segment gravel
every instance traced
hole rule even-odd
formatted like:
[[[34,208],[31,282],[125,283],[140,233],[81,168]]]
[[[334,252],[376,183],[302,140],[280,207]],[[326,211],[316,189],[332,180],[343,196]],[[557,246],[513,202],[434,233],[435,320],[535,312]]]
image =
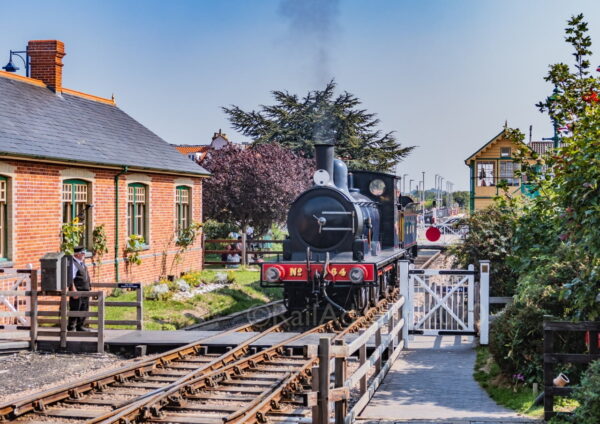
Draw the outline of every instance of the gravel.
[[[0,357],[0,404],[29,395],[36,392],[73,381],[86,376],[123,366],[128,361],[111,354],[83,354],[22,352]]]

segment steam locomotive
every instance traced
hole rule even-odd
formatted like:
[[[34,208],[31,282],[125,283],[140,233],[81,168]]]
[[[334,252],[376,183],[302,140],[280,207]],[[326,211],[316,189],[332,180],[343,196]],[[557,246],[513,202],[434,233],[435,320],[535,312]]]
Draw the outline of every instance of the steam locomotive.
[[[390,293],[398,285],[399,259],[413,259],[417,254],[416,236],[417,226],[415,205],[410,197],[402,195],[400,179],[391,174],[365,171],[356,171],[349,173],[346,165],[342,160],[334,159],[334,146],[329,144],[317,144],[315,153],[317,169],[313,178],[314,185],[299,195],[292,204],[288,212],[287,225],[289,235],[283,244],[283,261],[261,263],[261,285],[268,287],[283,287],[285,305],[290,313],[305,313],[308,309],[314,314],[321,316],[327,312],[342,315],[351,310],[362,311]]]

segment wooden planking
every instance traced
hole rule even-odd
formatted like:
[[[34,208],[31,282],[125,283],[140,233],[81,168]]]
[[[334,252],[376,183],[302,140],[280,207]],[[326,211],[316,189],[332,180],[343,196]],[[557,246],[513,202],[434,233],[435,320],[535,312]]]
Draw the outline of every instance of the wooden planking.
[[[199,414],[189,415],[183,415],[167,414],[163,417],[159,418],[153,418],[147,421],[153,423],[163,423],[186,424],[223,424],[223,419],[216,415],[203,415]]]
[[[208,404],[204,405],[200,404],[192,405],[188,404],[181,407],[170,406],[164,407],[165,410],[182,412],[185,411],[194,411],[217,412],[234,412],[243,407],[244,406],[226,405],[212,405]]]
[[[110,411],[109,409],[94,409],[88,408],[84,409],[66,408],[53,408],[47,410],[43,412],[43,415],[50,417],[71,418],[94,418],[102,415]]]
[[[256,398],[253,396],[245,396],[229,394],[225,395],[218,393],[208,392],[206,393],[199,393],[191,395],[186,395],[186,399],[189,400],[205,401],[212,400],[222,401],[239,402],[251,401]]]
[[[600,359],[600,354],[580,354],[558,353],[544,353],[544,362],[555,363],[574,363],[585,364]]]

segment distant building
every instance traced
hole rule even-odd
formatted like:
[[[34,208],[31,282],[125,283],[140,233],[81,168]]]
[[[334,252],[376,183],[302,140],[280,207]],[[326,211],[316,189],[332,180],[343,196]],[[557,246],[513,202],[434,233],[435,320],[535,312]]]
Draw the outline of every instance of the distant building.
[[[524,148],[530,152],[535,152],[542,155],[553,146],[552,142],[538,141],[532,142],[528,145],[521,142],[517,142],[507,139],[504,128],[500,133],[495,136],[465,160],[465,164],[470,167],[470,213],[482,209],[492,204],[495,197],[503,194],[502,190],[497,186],[500,181],[506,182],[509,187],[508,191],[511,196],[530,195],[526,183],[516,173],[520,165],[513,160],[518,149]]]
[[[177,151],[200,164],[208,157],[210,156],[210,151],[215,150],[219,150],[227,146],[233,145],[242,147],[246,147],[247,143],[238,144],[233,142],[228,139],[227,134],[223,133],[220,128],[219,131],[214,133],[211,140],[211,143],[206,145],[174,145]]]

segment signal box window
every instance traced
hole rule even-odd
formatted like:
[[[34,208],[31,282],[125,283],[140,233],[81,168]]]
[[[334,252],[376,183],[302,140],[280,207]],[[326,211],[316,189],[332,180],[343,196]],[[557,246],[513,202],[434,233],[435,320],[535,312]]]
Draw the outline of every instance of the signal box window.
[[[501,150],[501,157],[503,158],[507,158],[511,157],[511,148],[509,147],[502,147]]]
[[[477,162],[477,186],[495,186],[494,179],[495,170],[494,169],[494,162]]]
[[[177,233],[190,226],[190,221],[191,189],[185,186],[178,186],[176,189],[176,227]]]
[[[129,235],[135,234],[143,237],[145,243],[148,243],[147,224],[148,224],[147,211],[147,186],[139,183],[128,184],[127,222],[128,234]]]
[[[509,186],[519,186],[519,179],[515,175],[515,171],[519,169],[519,165],[516,163],[508,161],[500,161],[500,179],[507,182]]]
[[[89,185],[86,181],[78,180],[64,180],[62,186],[62,223],[69,223],[78,218],[79,225],[83,227],[82,237],[80,243],[89,248],[88,242],[89,238],[88,233],[90,227],[89,222],[89,215],[87,206],[89,202]]]

